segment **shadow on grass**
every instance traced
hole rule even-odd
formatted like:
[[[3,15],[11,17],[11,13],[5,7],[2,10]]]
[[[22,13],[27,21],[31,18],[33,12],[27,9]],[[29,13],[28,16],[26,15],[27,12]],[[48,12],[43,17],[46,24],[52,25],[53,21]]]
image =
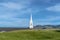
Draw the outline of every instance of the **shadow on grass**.
[[[55,30],[55,32],[60,32],[60,30]]]

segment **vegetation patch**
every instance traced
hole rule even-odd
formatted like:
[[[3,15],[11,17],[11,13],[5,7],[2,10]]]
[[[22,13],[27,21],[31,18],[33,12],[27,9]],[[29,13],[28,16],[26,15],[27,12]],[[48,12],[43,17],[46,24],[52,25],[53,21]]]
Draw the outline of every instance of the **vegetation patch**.
[[[45,30],[20,30],[18,31],[6,32],[0,33],[0,40],[60,40],[60,32],[58,32],[55,30],[47,30],[49,31]]]

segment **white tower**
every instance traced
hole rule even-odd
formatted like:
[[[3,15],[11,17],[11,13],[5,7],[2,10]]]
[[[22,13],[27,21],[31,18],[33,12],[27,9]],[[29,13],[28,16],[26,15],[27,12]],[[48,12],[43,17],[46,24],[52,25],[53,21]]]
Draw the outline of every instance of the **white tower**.
[[[33,29],[33,25],[32,14],[31,15],[30,20],[30,24],[29,28],[32,29]]]

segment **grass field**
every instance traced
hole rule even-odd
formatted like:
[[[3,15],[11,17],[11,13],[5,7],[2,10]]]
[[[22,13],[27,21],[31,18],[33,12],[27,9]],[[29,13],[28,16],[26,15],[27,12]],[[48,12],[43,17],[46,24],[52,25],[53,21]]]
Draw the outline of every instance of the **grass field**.
[[[0,33],[0,40],[60,40],[60,32],[59,31],[51,30],[18,30],[18,31],[6,32]]]

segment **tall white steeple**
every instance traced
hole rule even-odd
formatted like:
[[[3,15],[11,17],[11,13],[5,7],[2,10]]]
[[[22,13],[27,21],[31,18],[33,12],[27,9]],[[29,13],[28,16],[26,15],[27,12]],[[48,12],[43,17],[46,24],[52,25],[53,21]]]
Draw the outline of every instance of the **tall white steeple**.
[[[29,28],[32,29],[33,29],[33,25],[32,14],[31,15],[30,20],[30,24]]]

